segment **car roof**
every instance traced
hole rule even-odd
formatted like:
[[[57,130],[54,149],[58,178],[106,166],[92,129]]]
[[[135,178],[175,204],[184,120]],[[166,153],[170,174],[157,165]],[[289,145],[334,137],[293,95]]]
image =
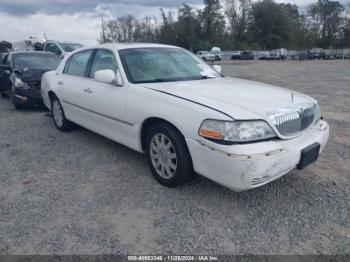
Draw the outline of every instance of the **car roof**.
[[[80,43],[72,41],[66,41],[52,40],[48,40],[44,43],[65,43],[70,44],[68,43],[75,44],[80,44]]]
[[[138,48],[179,48],[179,47],[168,45],[152,43],[112,43],[110,44],[101,44],[84,48],[85,49],[100,48],[106,48],[114,50],[120,50]],[[80,51],[84,49],[80,49],[79,49]]]
[[[13,51],[11,52],[7,53],[12,55],[17,54],[46,54],[55,55],[49,52],[39,51]]]

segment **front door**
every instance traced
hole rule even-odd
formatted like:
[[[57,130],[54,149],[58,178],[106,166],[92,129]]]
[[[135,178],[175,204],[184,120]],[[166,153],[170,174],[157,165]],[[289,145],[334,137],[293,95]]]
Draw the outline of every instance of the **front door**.
[[[104,49],[98,49],[95,54],[89,72],[89,78],[88,82],[84,82],[83,93],[80,106],[88,112],[90,121],[87,125],[89,125],[89,128],[105,136],[122,143],[130,131],[129,131],[132,125],[125,117],[125,88],[110,84],[98,82],[94,80],[95,73],[100,70],[111,70],[115,73],[117,73],[118,67],[117,61],[112,51]]]

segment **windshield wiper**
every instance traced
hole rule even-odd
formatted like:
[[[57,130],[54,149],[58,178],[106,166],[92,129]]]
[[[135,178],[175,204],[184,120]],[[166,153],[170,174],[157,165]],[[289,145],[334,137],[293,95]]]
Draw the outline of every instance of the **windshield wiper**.
[[[134,83],[138,84],[139,83],[154,83],[169,82],[179,81],[179,79],[169,79],[155,78],[157,79],[147,80],[134,81]]]
[[[206,75],[203,75],[199,78],[202,79],[210,79],[214,77],[210,77]]]
[[[197,80],[208,79],[212,79],[217,77],[214,76],[202,75],[193,79],[193,80]]]
[[[210,79],[216,78],[217,77],[212,77],[205,75],[202,76],[190,77],[172,78],[165,79],[167,78],[157,78],[150,80],[146,80],[134,81],[133,83],[137,84],[146,83],[155,83],[168,82],[185,81],[195,80]]]

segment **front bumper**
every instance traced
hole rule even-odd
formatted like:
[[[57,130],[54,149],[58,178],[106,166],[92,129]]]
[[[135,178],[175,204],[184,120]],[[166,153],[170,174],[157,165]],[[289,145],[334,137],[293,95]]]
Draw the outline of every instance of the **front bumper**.
[[[187,144],[191,155],[195,171],[200,174],[226,187],[238,192],[258,187],[268,183],[286,174],[295,168],[298,164],[300,160],[302,150],[310,145],[318,142],[321,146],[320,152],[322,152],[328,140],[329,134],[329,125],[321,119],[317,124],[308,129],[302,136],[288,140],[280,140],[238,145],[220,145],[204,139],[200,141],[186,139]]]
[[[35,87],[31,87],[27,89],[19,88],[15,88],[14,97],[14,102],[19,105],[24,105],[29,106],[40,105],[42,102],[42,98],[41,93],[39,89]]]

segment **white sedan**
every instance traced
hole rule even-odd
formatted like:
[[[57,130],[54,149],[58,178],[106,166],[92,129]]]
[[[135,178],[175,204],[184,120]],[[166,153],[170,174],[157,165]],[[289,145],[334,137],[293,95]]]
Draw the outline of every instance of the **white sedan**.
[[[175,187],[191,179],[196,172],[235,191],[241,191],[261,186],[283,176],[295,168],[302,169],[316,160],[326,145],[329,134],[329,126],[322,118],[319,105],[313,98],[299,93],[265,84],[234,78],[222,76],[219,67],[211,67],[190,52],[177,47],[154,44],[109,44],[82,49],[64,58],[56,71],[47,72],[42,79],[42,95],[45,105],[51,110],[54,123],[59,130],[66,131],[71,130],[75,123],[135,150],[146,154],[149,165],[155,177],[161,184],[171,187]]]

